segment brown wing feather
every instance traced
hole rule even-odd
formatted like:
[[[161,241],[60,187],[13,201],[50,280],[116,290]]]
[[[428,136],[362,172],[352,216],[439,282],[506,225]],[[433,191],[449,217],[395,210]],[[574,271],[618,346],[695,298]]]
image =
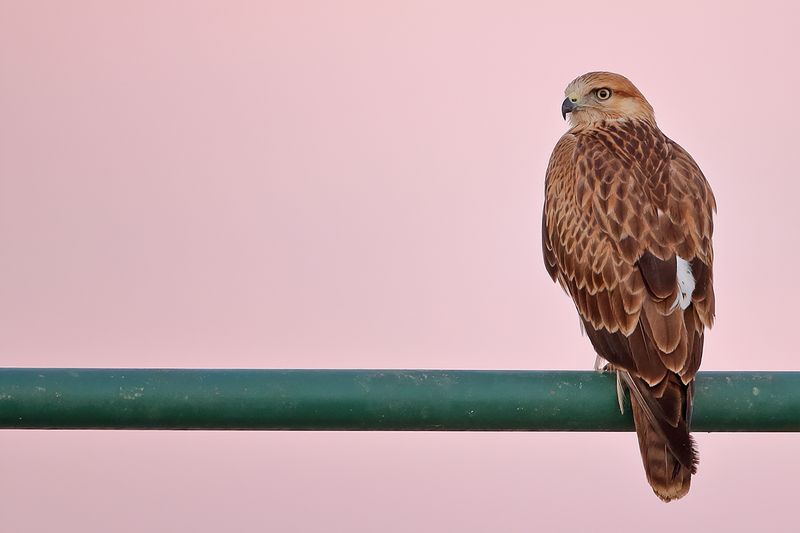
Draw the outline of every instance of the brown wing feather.
[[[677,282],[677,256],[673,254],[668,260],[663,260],[658,258],[647,250],[638,258],[637,265],[643,277],[649,291],[655,298],[662,299],[666,299],[675,293]]]
[[[555,282],[557,274],[557,266],[556,259],[549,241],[547,232],[546,213],[543,212],[542,227],[542,241],[543,255],[546,271]]]
[[[712,232],[715,201],[707,182],[692,157],[647,121],[629,121],[571,130],[558,142],[548,165],[543,218],[543,248],[546,270],[572,297],[596,352],[630,376],[634,417],[648,479],[658,495],[667,500],[684,495],[697,460],[686,421],[691,409],[691,383],[701,362],[705,327],[713,325],[714,313]],[[678,256],[690,263],[696,284],[689,307],[674,305],[679,294],[676,263]]]

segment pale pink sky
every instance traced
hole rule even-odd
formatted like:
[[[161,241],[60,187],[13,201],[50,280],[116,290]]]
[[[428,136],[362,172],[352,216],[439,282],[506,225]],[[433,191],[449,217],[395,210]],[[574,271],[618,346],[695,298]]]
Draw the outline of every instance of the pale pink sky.
[[[715,273],[719,321],[707,340],[703,369],[797,369],[796,312],[800,232],[797,225],[800,16],[792,2],[484,2],[48,2],[0,2],[0,364],[5,366],[589,369],[595,359],[569,300],[544,273],[539,242],[544,170],[553,145],[566,127],[558,112],[566,83],[587,70],[608,69],[628,75],[654,105],[661,129],[692,152],[718,196]],[[633,434],[248,433],[0,431],[0,518],[2,531],[424,531],[637,530],[645,521],[647,531],[784,529],[797,522],[798,435],[698,434],[702,463],[688,498],[668,506],[655,499],[646,483]]]

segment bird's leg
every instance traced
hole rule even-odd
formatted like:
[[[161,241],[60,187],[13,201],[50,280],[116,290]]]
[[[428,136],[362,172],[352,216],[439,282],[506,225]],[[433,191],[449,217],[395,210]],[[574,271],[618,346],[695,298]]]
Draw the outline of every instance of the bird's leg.
[[[595,370],[601,373],[614,372],[616,377],[616,387],[618,403],[621,414],[624,414],[624,399],[625,395],[622,383],[619,374],[611,364],[598,354],[594,366]]]

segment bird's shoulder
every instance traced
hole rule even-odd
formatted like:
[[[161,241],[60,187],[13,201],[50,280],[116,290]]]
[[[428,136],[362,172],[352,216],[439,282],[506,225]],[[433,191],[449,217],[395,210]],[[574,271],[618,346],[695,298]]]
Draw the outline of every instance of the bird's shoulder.
[[[665,261],[676,254],[689,261],[697,257],[710,266],[712,255],[713,212],[716,206],[713,194],[697,164],[688,152],[661,132],[655,124],[642,121],[618,121],[570,129],[556,144],[547,170],[543,236],[556,253],[561,240],[568,251],[572,251],[574,239],[586,234],[594,240],[589,251],[594,255],[609,245],[617,259],[633,265],[646,251]]]

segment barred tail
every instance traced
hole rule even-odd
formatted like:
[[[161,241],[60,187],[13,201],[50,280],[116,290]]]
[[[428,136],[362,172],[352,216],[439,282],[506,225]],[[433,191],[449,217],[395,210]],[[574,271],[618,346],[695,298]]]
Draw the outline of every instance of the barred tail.
[[[681,498],[688,493],[692,476],[696,471],[698,459],[695,443],[689,433],[687,420],[691,412],[691,391],[694,384],[684,385],[676,374],[668,374],[664,382],[651,388],[641,380],[621,371],[623,379],[631,392],[631,403],[634,421],[644,468],[649,483],[658,497],[666,502]]]

